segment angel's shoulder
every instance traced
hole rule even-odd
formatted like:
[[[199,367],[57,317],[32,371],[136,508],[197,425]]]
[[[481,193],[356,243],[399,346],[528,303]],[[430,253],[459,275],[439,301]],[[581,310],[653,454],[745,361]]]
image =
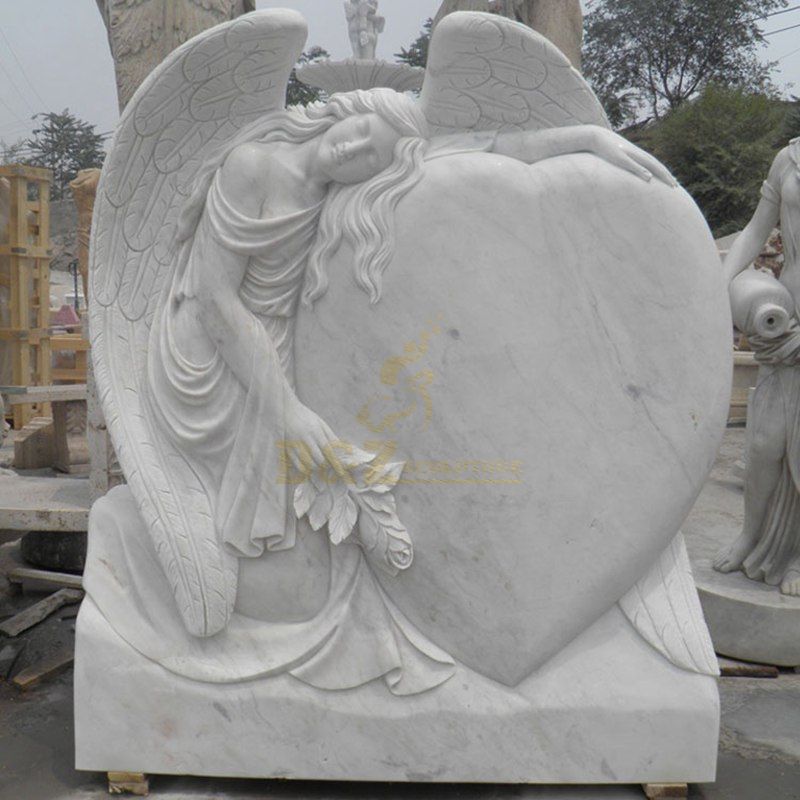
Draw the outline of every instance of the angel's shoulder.
[[[269,185],[269,177],[273,167],[273,156],[270,146],[255,142],[246,142],[232,149],[225,159],[220,169],[220,177],[223,192],[226,196],[235,200],[236,205],[245,210],[251,207],[256,209],[260,208],[266,191],[265,187]]]
[[[223,177],[230,180],[247,179],[254,180],[270,169],[273,156],[271,146],[258,142],[245,142],[232,149],[223,162],[221,170]]]

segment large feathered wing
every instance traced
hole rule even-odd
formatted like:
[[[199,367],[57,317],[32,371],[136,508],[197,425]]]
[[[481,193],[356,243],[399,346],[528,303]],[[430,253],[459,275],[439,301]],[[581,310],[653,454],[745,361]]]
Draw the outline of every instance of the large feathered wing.
[[[196,171],[211,153],[259,116],[283,107],[289,74],[304,45],[307,33],[304,19],[293,11],[271,10],[252,13],[202,33],[172,53],[141,85],[123,114],[103,170],[97,194],[92,232],[90,320],[93,364],[99,397],[114,446],[173,591],[187,630],[198,636],[210,636],[226,627],[236,596],[236,560],[220,546],[209,501],[200,481],[180,453],[159,431],[145,405],[145,373],[150,326],[174,271],[176,259],[174,237],[178,215]]]
[[[541,34],[526,26],[501,16],[475,12],[454,12],[443,18],[434,30],[420,102],[435,136],[471,131],[536,130],[582,124],[609,125],[605,112],[590,87],[561,51]]]
[[[719,674],[718,663],[699,600],[683,535],[679,533],[649,572],[619,602],[620,608],[640,635],[666,658],[677,666],[688,671],[714,676]]]

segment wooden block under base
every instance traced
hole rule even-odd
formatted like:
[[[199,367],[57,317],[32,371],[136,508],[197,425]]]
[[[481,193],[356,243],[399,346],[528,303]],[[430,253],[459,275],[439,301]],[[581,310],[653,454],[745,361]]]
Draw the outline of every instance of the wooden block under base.
[[[741,662],[730,658],[719,657],[720,672],[722,677],[734,677],[763,678],[774,679],[779,677],[780,673],[779,669],[773,665],[765,665],[746,662]]]
[[[648,800],[659,800],[662,798],[688,798],[688,784],[682,783],[655,783],[653,784],[644,784],[642,788]]]
[[[12,682],[16,687],[24,691],[39,685],[42,681],[56,676],[70,667],[75,659],[72,646],[58,651],[47,658],[36,664],[20,671],[14,678]]]
[[[149,781],[146,775],[140,773],[118,772],[108,772],[108,785],[110,794],[131,794],[139,796],[147,796],[149,793]]]

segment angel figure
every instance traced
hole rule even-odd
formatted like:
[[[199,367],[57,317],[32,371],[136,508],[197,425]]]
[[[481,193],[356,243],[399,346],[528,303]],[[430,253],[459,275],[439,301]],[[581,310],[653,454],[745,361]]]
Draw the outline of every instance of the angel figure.
[[[349,688],[381,676],[396,694],[420,692],[450,677],[454,660],[409,625],[374,578],[373,567],[397,572],[410,567],[414,549],[397,516],[392,491],[403,464],[384,465],[373,480],[348,479],[370,464],[375,455],[352,450],[340,459],[343,445],[324,418],[326,409],[308,407],[295,392],[293,334],[298,304],[312,305],[326,292],[328,260],[344,243],[354,251],[354,283],[376,303],[394,248],[394,210],[423,177],[428,159],[472,151],[506,155],[527,163],[585,151],[639,177],[674,183],[662,165],[608,129],[600,105],[564,57],[541,39],[542,52],[551,60],[550,106],[507,121],[504,104],[485,106],[475,123],[446,126],[436,114],[449,107],[446,76],[423,93],[421,102],[386,88],[335,95],[324,105],[283,109],[284,87],[306,39],[305,21],[293,11],[260,11],[195,38],[170,56],[141,88],[123,115],[98,193],[92,256],[92,333],[97,382],[112,436],[149,539],[112,535],[113,519],[92,542],[85,585],[108,619],[119,619],[124,639],[171,670],[203,680],[237,680],[284,671],[321,688]],[[287,441],[292,467],[308,477],[325,468],[342,479],[333,488],[311,480],[294,487],[281,478]],[[123,595],[99,565],[129,563]],[[456,26],[441,25],[438,44],[444,54]],[[503,63],[525,50],[512,43]],[[537,36],[520,25],[514,36]],[[329,547],[345,540],[362,546]],[[106,513],[98,503],[94,524]],[[328,538],[312,531],[327,526]]]
[[[779,587],[782,594],[800,596],[800,485],[798,479],[800,436],[800,326],[797,321],[800,304],[800,139],[794,139],[778,153],[762,188],[761,199],[751,220],[733,244],[724,264],[733,297],[740,293],[751,275],[744,271],[757,257],[773,229],[780,224],[784,247],[784,263],[779,284],[770,276],[761,276],[768,292],[784,294],[790,320],[788,328],[777,337],[759,336],[748,330],[748,338],[760,367],[748,421],[748,440],[744,527],[736,540],[719,553],[713,566],[721,572],[743,571],[748,577]]]
[[[377,14],[378,0],[345,0],[345,11],[348,23],[349,36],[353,50],[353,57],[362,60],[375,60],[378,35],[383,32],[385,25],[385,19]]]

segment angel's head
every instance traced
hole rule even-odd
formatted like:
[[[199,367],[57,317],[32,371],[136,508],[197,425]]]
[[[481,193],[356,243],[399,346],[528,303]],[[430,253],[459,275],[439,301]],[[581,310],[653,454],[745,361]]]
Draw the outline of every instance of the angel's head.
[[[355,256],[356,280],[375,303],[380,297],[380,277],[391,259],[394,241],[394,214],[397,203],[420,181],[429,133],[428,123],[417,102],[407,96],[389,89],[373,89],[333,95],[325,105],[308,108],[306,112],[311,119],[334,121],[321,136],[319,154],[321,165],[333,182],[320,222],[317,240],[309,258],[304,301],[310,304],[323,294],[327,286],[324,266],[345,240],[352,246]]]
[[[418,148],[429,136],[428,123],[417,103],[404,95],[388,89],[375,89],[367,91],[356,91],[335,95],[324,105],[310,107],[307,111],[309,118],[334,121],[321,137],[318,150],[318,166],[334,183],[352,185],[366,182],[396,164],[407,164],[409,160],[405,150]]]

